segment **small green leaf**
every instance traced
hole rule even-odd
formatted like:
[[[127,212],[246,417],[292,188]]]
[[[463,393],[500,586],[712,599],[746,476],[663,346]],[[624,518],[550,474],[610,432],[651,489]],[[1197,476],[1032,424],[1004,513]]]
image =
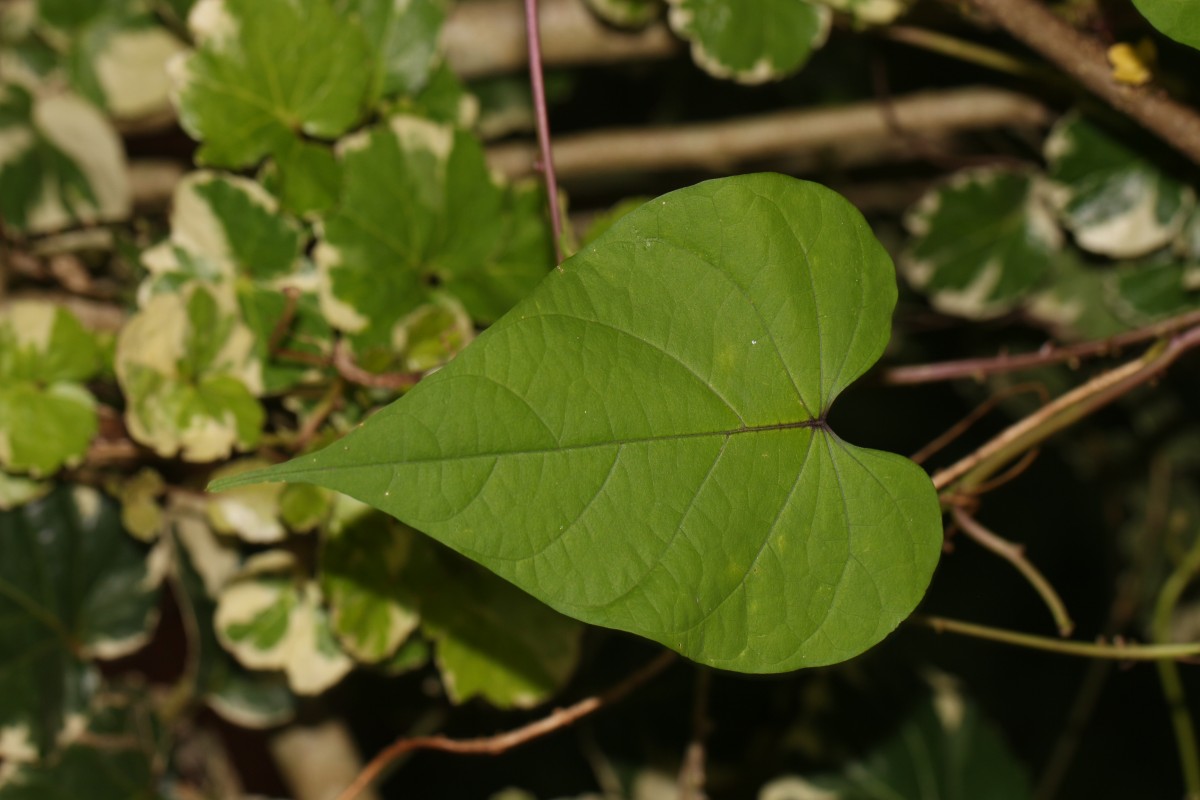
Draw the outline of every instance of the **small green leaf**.
[[[670,5],[669,23],[674,32],[690,42],[694,61],[709,74],[719,78],[729,78],[744,84],[756,84],[779,79],[799,70],[815,50],[820,48],[827,39],[832,15],[827,7],[802,0],[668,0]]]
[[[877,360],[888,340],[896,290],[893,265],[859,213],[832,191],[782,176],[765,174],[711,181],[660,197],[627,216],[543,281],[536,291],[443,368],[335,445],[272,469],[213,484],[223,489],[264,479],[313,483],[352,495],[435,537],[571,617],[644,635],[708,665],[754,672],[777,672],[849,659],[884,638],[921,599],[940,553],[942,534],[938,498],[925,472],[902,457],[848,445],[827,428],[826,414],[838,395]]]
[[[1130,258],[1145,255],[1170,243],[1181,230],[1194,204],[1194,194],[1191,189],[1172,178],[1137,151],[1076,113],[1065,115],[1055,126],[1045,142],[1045,153],[1054,190],[1051,195],[1065,224],[1073,233],[1079,246],[1091,252],[1116,258]]]
[[[913,286],[926,294],[935,307],[944,312],[971,318],[987,318],[1008,312],[1045,278],[1062,246],[1062,234],[1044,198],[1044,187],[1037,176],[1025,173],[986,168],[957,172],[948,182],[926,194],[906,217],[906,225],[913,237],[900,262],[906,277]]]
[[[75,745],[67,748],[52,761],[43,764],[16,766],[7,782],[0,785],[0,800],[141,800],[158,800],[161,796],[155,788],[157,781],[148,754],[137,750],[99,746]]]
[[[58,93],[35,97],[19,86],[0,83],[0,186],[0,221],[9,229],[31,233],[48,233],[79,223],[122,220],[130,214],[131,198],[127,167],[120,137],[99,109],[72,93]]]
[[[70,312],[46,301],[19,301],[0,309],[0,467],[16,472],[27,472],[35,477],[52,474],[65,465],[72,466],[82,461],[97,430],[95,400],[82,383],[100,370],[100,356],[93,338]]]
[[[164,526],[164,515],[158,499],[165,493],[166,485],[161,475],[156,471],[148,467],[144,467],[131,477],[122,477],[110,491],[120,501],[122,524],[127,531],[138,540],[145,542],[151,542],[157,539]]]
[[[157,618],[158,582],[148,569],[145,550],[121,529],[117,505],[89,487],[63,488],[42,499],[0,514],[0,619],[5,620],[0,641],[0,730],[4,731],[2,756],[12,756],[15,749],[48,753],[69,717],[85,714],[98,677],[86,659],[119,657],[144,645]]]
[[[1131,326],[1142,326],[1158,320],[1200,307],[1200,292],[1187,289],[1184,283],[1187,267],[1174,261],[1161,260],[1124,265],[1110,274],[1111,305],[1115,313]]]
[[[336,204],[340,185],[340,169],[331,149],[323,144],[298,140],[293,140],[275,154],[274,159],[267,164],[260,176],[261,183],[279,196],[281,205],[289,212],[300,215],[319,214],[329,211]]]
[[[475,331],[470,319],[462,305],[449,296],[440,296],[433,301],[414,310],[398,323],[393,335],[393,346],[402,353],[402,363],[404,371],[423,372],[445,364],[474,338]]]
[[[247,450],[257,444],[265,415],[255,396],[262,391],[261,366],[253,356],[254,336],[237,318],[233,298],[192,282],[177,293],[155,295],[122,329],[116,344],[115,372],[128,401],[125,417],[131,436],[166,458],[177,454],[188,461],[205,462],[227,457],[234,449]]]
[[[287,532],[281,520],[281,496],[285,487],[278,485],[258,485],[245,487],[211,498],[206,508],[206,514],[214,530],[224,534],[233,534],[252,544],[267,544],[279,542],[286,538]],[[213,472],[214,478],[232,476],[264,467],[269,463],[262,459],[251,458],[238,460],[222,466]]]
[[[1200,49],[1200,16],[1190,0],[1133,0],[1134,5],[1151,24],[1162,33],[1176,41],[1196,49]]]
[[[293,691],[301,695],[319,694],[342,679],[352,668],[353,662],[338,646],[318,586],[296,575],[296,565],[291,555],[283,551],[269,551],[250,558],[239,577],[223,590],[218,602],[214,623],[219,640],[244,666],[256,670],[283,670]]]
[[[1069,248],[1059,256],[1046,284],[1030,295],[1023,309],[1027,315],[1052,331],[1055,338],[1066,340],[1091,340],[1107,338],[1128,329],[1129,325],[1113,312],[1109,270],[1096,268],[1082,262],[1080,252]]]
[[[298,135],[330,140],[342,135],[361,119],[369,101],[374,71],[370,45],[361,27],[351,17],[338,13],[328,0],[309,0],[303,4],[286,0],[206,0],[194,6],[188,22],[199,48],[174,70],[181,122],[189,134],[203,143],[196,157],[199,164],[237,168],[252,166],[266,156],[284,151]]]
[[[388,124],[348,137],[339,144],[344,176],[342,203],[321,228],[315,257],[323,278],[322,308],[331,325],[353,334],[362,345],[391,348],[397,325],[405,315],[429,300],[438,287],[460,299],[474,318],[484,323],[495,319],[529,291],[552,265],[551,241],[540,205],[540,192],[504,188],[493,183],[478,142],[467,133],[414,117],[393,117]]]

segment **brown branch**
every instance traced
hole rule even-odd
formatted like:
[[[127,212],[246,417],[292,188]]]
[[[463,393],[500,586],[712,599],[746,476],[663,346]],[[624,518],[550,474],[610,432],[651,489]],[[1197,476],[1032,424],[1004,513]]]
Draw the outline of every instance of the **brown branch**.
[[[888,385],[911,385],[968,378],[980,381],[986,376],[1011,372],[1060,363],[1067,363],[1074,367],[1082,358],[1114,356],[1129,346],[1164,337],[1200,324],[1200,311],[1192,311],[1151,325],[1104,339],[1063,346],[1057,346],[1048,342],[1037,351],[1018,354],[1002,353],[996,356],[890,368],[883,373],[882,382]]]
[[[1036,392],[1043,406],[1049,399],[1045,386],[1037,383],[1025,383],[1010,387],[988,398],[969,413],[910,457],[913,462],[921,464],[958,438],[989,413],[1001,402],[1018,394],[1026,392]]]
[[[406,390],[412,388],[422,378],[422,372],[374,373],[364,369],[356,363],[345,339],[340,339],[334,345],[331,363],[342,377],[349,382],[372,388],[378,388],[394,390]]]
[[[389,764],[404,754],[421,749],[468,755],[499,755],[511,749],[566,727],[600,709],[617,702],[668,667],[677,657],[673,652],[664,652],[640,669],[603,693],[586,698],[568,707],[555,710],[545,717],[513,730],[493,736],[462,740],[439,736],[404,738],[396,741],[375,756],[349,786],[338,795],[337,800],[353,800],[380,775]]]
[[[1112,107],[1125,114],[1196,163],[1200,165],[1200,114],[1194,109],[1174,100],[1160,88],[1149,86],[1134,87],[1114,80],[1104,44],[1078,30],[1035,0],[967,0],[970,4],[987,15],[1014,37],[1050,61]]]
[[[953,517],[959,528],[967,536],[986,549],[1006,560],[1020,572],[1043,600],[1053,618],[1061,636],[1068,637],[1075,627],[1060,596],[1047,579],[1025,556],[1024,547],[999,536],[984,526],[963,510],[957,508],[952,511]]]
[[[559,178],[609,174],[621,170],[653,172],[687,169],[727,172],[740,163],[807,155],[807,159],[789,165],[789,171],[809,171],[833,162],[846,166],[913,158],[911,145],[895,136],[893,124],[926,137],[945,138],[957,132],[1002,127],[1043,127],[1049,123],[1051,114],[1040,102],[1015,92],[985,87],[967,87],[961,89],[915,93],[891,99],[887,104],[871,101],[835,107],[773,113],[714,123],[604,130],[557,137],[552,149]],[[511,177],[529,176],[538,154],[535,142],[520,142],[488,147],[488,165]]]

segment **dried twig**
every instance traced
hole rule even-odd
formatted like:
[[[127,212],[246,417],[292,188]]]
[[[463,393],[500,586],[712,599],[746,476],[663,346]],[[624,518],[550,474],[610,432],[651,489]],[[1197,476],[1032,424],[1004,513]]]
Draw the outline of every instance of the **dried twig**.
[[[408,752],[424,749],[461,754],[494,756],[568,726],[588,715],[620,700],[669,666],[676,658],[674,653],[664,652],[648,664],[602,694],[586,698],[566,708],[557,709],[545,717],[514,730],[488,737],[463,740],[457,740],[442,736],[417,737],[400,739],[376,755],[350,785],[338,796],[337,800],[353,800],[380,775],[391,762]]]

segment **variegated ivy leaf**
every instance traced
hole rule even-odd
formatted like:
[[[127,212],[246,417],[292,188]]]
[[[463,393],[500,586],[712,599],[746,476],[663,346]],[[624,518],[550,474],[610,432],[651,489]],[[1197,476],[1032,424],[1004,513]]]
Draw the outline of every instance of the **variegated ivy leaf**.
[[[420,597],[421,631],[436,644],[435,660],[451,700],[459,704],[477,696],[500,708],[526,708],[543,702],[564,685],[578,662],[582,624],[555,611],[489,571],[424,537],[413,537],[408,573],[413,591]]]
[[[322,585],[330,603],[332,625],[344,648],[359,661],[375,663],[389,659],[418,626],[417,600],[407,570],[413,545],[423,546],[413,531],[396,523],[382,513],[343,495],[339,495],[321,558]]]
[[[39,4],[40,24],[37,34],[62,54],[63,65],[74,89],[118,119],[135,119],[168,115],[171,111],[169,98],[170,84],[166,68],[168,61],[185,50],[184,44],[147,11],[146,4],[135,0],[110,0],[102,2],[67,2],[57,0]]]
[[[424,87],[437,60],[437,43],[445,12],[445,0],[336,0],[336,8],[340,14],[356,13],[369,40],[376,66],[376,75],[373,95],[413,94]]]
[[[18,85],[0,83],[0,186],[0,221],[9,229],[29,233],[53,232],[74,224],[120,220],[130,215],[131,201],[126,163],[120,138],[102,113],[87,101],[71,93],[37,95]]]
[[[154,295],[120,332],[116,345],[115,372],[127,399],[125,417],[131,436],[165,458],[177,455],[188,461],[205,462],[227,458],[233,450],[251,449],[259,439],[265,414],[255,397],[262,392],[261,366],[253,354],[254,335],[239,319],[232,294],[198,283],[189,283],[175,293]]]
[[[331,141],[353,127],[366,113],[376,76],[376,63],[366,34],[354,16],[338,12],[329,0],[309,0],[301,4],[290,0],[200,0],[189,14],[189,26],[197,43],[197,50],[173,68],[180,121],[189,134],[203,143],[196,156],[200,164],[238,168],[254,165],[268,155],[283,151],[298,134]]]
[[[285,348],[317,356],[325,355],[332,334],[317,309],[316,295],[311,291],[316,279],[309,264],[300,257],[306,238],[300,224],[279,210],[279,204],[259,183],[243,178],[204,170],[186,175],[174,192],[170,239],[143,253],[143,263],[152,275],[138,290],[143,305],[156,294],[177,292],[182,284],[194,280],[223,285],[223,291],[234,291],[241,317],[252,333],[255,358],[263,365],[264,392],[275,393],[296,384],[313,370],[309,366],[271,358],[268,350],[276,328],[291,307],[291,328],[280,344]],[[284,292],[294,293],[290,301]]]
[[[1079,251],[1067,248],[1059,255],[1047,282],[1029,296],[1024,306],[1025,314],[1051,331],[1055,338],[1062,340],[1090,340],[1107,338],[1128,329],[1128,324],[1114,313],[1111,301],[1110,270],[1092,267],[1082,262]]]
[[[224,537],[219,537],[201,520],[185,515],[178,515],[173,523],[176,545],[174,568],[182,598],[181,612],[191,616],[198,635],[196,645],[197,654],[196,691],[219,716],[238,726],[257,729],[285,724],[293,715],[296,701],[282,676],[271,673],[253,672],[243,667],[219,643],[214,625],[217,597],[236,576],[241,561],[237,549]]]
[[[318,585],[297,574],[295,559],[285,551],[267,551],[248,560],[242,573],[220,596],[215,615],[215,626],[219,640],[245,667],[258,670],[283,670],[292,691],[302,695],[318,694],[341,680],[352,668],[353,662],[338,646]]]
[[[259,484],[238,489],[222,495],[211,497],[205,510],[211,526],[220,533],[237,535],[245,541],[254,544],[266,544],[279,542],[286,538],[287,531],[280,517],[280,502],[284,487],[280,484]],[[250,458],[239,460],[221,467],[212,474],[223,476],[236,474],[265,466],[269,463],[261,459]]]
[[[1110,302],[1115,313],[1131,327],[1143,326],[1154,321],[1195,309],[1200,307],[1200,291],[1190,290],[1185,286],[1186,266],[1171,260],[1161,258],[1123,265],[1107,276]]]
[[[475,129],[478,123],[478,131],[487,139],[486,123],[481,118],[481,101],[475,94],[479,89],[479,82],[474,83],[470,93],[449,66],[442,64],[432,72],[424,87],[413,96],[398,99],[396,106],[398,112],[426,118],[435,122],[453,125],[465,129]]]
[[[927,295],[934,306],[947,313],[972,318],[986,318],[1008,312],[1045,278],[1062,246],[1062,234],[1044,198],[1044,186],[1036,175],[992,168],[983,168],[956,173],[949,181],[926,194],[906,216],[906,225],[913,237],[899,263],[910,284]]]
[[[342,203],[318,230],[319,243],[315,255],[321,274],[321,305],[330,324],[355,336],[359,348],[389,348],[403,317],[442,290],[458,298],[477,322],[491,322],[532,289],[553,264],[552,246],[539,189],[498,186],[487,168],[480,145],[470,134],[414,117],[401,116],[341,141],[338,149],[343,168]]]
[[[399,322],[394,330],[393,346],[401,355],[404,371],[423,372],[446,363],[474,338],[474,329],[469,316],[461,304],[451,297],[443,295],[416,309]]]
[[[148,467],[144,467],[132,476],[117,481],[110,491],[120,501],[122,524],[131,535],[143,542],[153,541],[159,536],[164,524],[163,510],[158,501],[165,491],[166,485],[161,475],[156,471]]]
[[[820,48],[827,39],[831,20],[830,8],[803,0],[668,0],[670,5],[669,22],[674,32],[691,42],[692,59],[713,77],[732,79],[745,84],[757,84],[779,79],[799,70],[815,50]]]
[[[82,383],[95,375],[101,367],[100,355],[93,337],[69,311],[47,302],[21,300],[0,309],[0,467],[10,471],[31,473],[34,477],[52,474],[65,465],[75,465],[82,461],[97,430],[95,400]]]
[[[158,575],[149,568],[145,549],[120,529],[118,505],[88,487],[60,487],[44,498],[0,515],[0,619],[4,620],[0,642],[0,757],[21,760],[33,753],[45,753],[83,731],[90,697],[99,679],[89,662],[93,658],[113,658],[130,653],[146,642],[157,617]]]
[[[1116,258],[1140,257],[1169,244],[1181,230],[1196,200],[1190,188],[1171,177],[1142,154],[1075,112],[1060,119],[1045,142],[1045,154],[1053,187],[1052,198],[1065,225],[1074,235],[1079,246],[1091,252]]]
[[[607,23],[624,28],[642,28],[655,20],[661,15],[663,8],[663,0],[583,0],[590,10]]]
[[[44,496],[52,490],[53,482],[34,480],[21,476],[13,475],[0,471],[0,511],[8,511]]]

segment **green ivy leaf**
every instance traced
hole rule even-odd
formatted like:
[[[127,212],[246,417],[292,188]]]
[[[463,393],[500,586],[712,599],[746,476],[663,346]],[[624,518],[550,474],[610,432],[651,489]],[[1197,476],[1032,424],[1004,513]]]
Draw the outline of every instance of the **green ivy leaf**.
[[[338,5],[339,13],[357,12],[378,66],[375,95],[415,94],[425,86],[437,60],[437,44],[445,13],[444,0],[342,0]]]
[[[1111,289],[1111,305],[1115,313],[1131,326],[1142,326],[1158,320],[1200,307],[1200,291],[1190,290],[1185,287],[1186,266],[1169,260],[1158,260],[1125,265],[1117,269],[1109,276]]]
[[[757,800],[814,800],[819,797],[841,800],[878,800],[882,798],[939,798],[943,800],[1024,800],[1034,795],[1025,769],[1010,751],[997,729],[958,690],[944,685],[906,720],[897,733],[866,758],[850,765],[842,776],[813,779],[782,778],[762,789]]]
[[[27,233],[49,233],[75,224],[120,220],[130,215],[131,199],[126,162],[120,138],[101,111],[75,94],[59,93],[36,97],[20,86],[0,83],[0,186],[0,218],[6,228]]]
[[[1051,131],[1044,148],[1054,189],[1052,195],[1064,224],[1072,231],[1079,246],[1088,251],[1117,258],[1131,258],[1144,255],[1167,245],[1181,230],[1194,204],[1194,194],[1191,189],[1167,175],[1143,155],[1076,113],[1071,113],[1062,118]]]
[[[318,231],[320,243],[314,255],[323,277],[322,308],[331,324],[356,336],[361,345],[391,348],[397,323],[409,312],[431,299],[438,286],[461,300],[476,321],[493,321],[530,290],[552,265],[551,239],[541,211],[539,191],[504,188],[493,183],[479,143],[468,134],[415,117],[393,117],[388,124],[349,137],[339,144],[344,178],[341,204]]]
[[[571,617],[648,636],[702,663],[750,672],[774,672],[841,661],[858,654],[887,635],[921,599],[938,558],[942,538],[938,499],[925,473],[903,457],[850,446],[833,434],[824,420],[836,396],[875,362],[888,340],[896,290],[892,263],[856,210],[829,189],[766,173],[712,181],[665,195],[623,218],[446,366],[334,446],[277,467],[214,484],[214,490],[265,479],[313,483],[358,497],[442,541]]]
[[[115,372],[127,399],[125,417],[131,436],[164,457],[179,456],[188,461],[203,462],[227,458],[234,449],[248,450],[257,443],[265,416],[255,396],[262,392],[261,366],[253,356],[254,336],[238,319],[232,296],[192,282],[176,293],[155,295],[122,329],[116,344]]]
[[[69,717],[84,715],[98,679],[87,659],[119,657],[138,649],[147,639],[157,617],[158,581],[148,568],[145,550],[121,529],[117,505],[88,487],[63,488],[40,500],[0,514],[0,617],[4,622],[0,645],[0,730],[4,731],[2,755],[22,760],[21,753],[48,753]]]
[[[35,477],[52,474],[65,465],[72,466],[82,461],[97,430],[95,399],[81,383],[97,374],[101,366],[98,349],[92,337],[69,311],[47,302],[21,300],[0,309],[0,467],[17,472],[27,472]]]
[[[299,215],[315,215],[324,213],[333,208],[337,201],[340,184],[340,169],[331,149],[324,144],[294,139],[281,148],[258,176],[261,184],[278,196],[282,205],[287,211]]]
[[[1200,49],[1200,17],[1196,12],[1196,8],[1186,0],[1133,0],[1133,4],[1155,28],[1165,35],[1176,41],[1196,49]]]
[[[338,645],[317,584],[298,576],[295,561],[289,553],[277,550],[265,552],[248,559],[241,575],[220,593],[214,623],[220,643],[246,667],[256,670],[283,670],[292,691],[301,695],[317,695],[342,679],[354,664]]]
[[[691,42],[692,59],[708,73],[719,78],[729,78],[744,84],[756,84],[778,79],[798,71],[814,51],[822,46],[827,38],[832,15],[827,7],[800,0],[668,0],[670,5],[669,24],[678,35]]]
[[[310,0],[301,4],[287,0],[210,0],[194,7],[188,22],[199,47],[180,65],[175,75],[181,123],[188,133],[203,143],[196,156],[199,164],[237,168],[252,166],[266,156],[283,151],[299,135],[331,140],[343,134],[361,119],[368,105],[375,67],[366,34],[352,17],[337,12],[328,0]]]
[[[1029,296],[1024,308],[1025,313],[1034,320],[1050,329],[1055,337],[1062,340],[1090,340],[1107,338],[1128,329],[1129,325],[1114,313],[1111,300],[1111,282],[1108,269],[1097,269],[1082,262],[1080,252],[1067,248],[1058,258],[1047,283]]]
[[[29,764],[16,767],[7,781],[0,786],[0,800],[124,800],[159,800],[160,796],[155,787],[157,782],[148,754],[137,750],[99,746],[75,745],[67,748],[53,761],[42,764]]]
[[[987,318],[1008,312],[1045,278],[1062,246],[1062,234],[1044,198],[1044,187],[1037,176],[1026,173],[986,168],[957,172],[948,182],[926,194],[905,218],[906,225],[913,237],[900,262],[908,282],[928,296],[932,304],[941,311],[970,318]]]

